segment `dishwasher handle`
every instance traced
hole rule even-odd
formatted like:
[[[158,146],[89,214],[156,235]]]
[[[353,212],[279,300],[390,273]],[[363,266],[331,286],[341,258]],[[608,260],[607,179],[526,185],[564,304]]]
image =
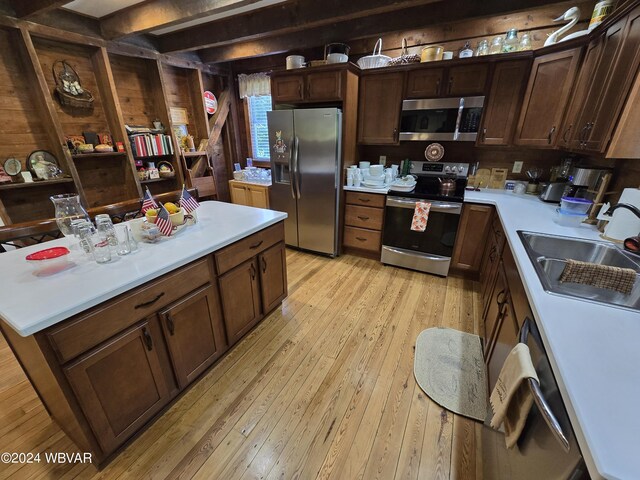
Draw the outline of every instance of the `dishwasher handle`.
[[[568,439],[546,400],[543,395],[538,381],[532,378],[527,378],[528,385],[533,397],[534,401],[538,408],[545,422],[566,453],[570,451],[570,447]],[[532,318],[526,317],[520,330],[519,335],[519,343],[527,344],[528,338],[531,331]]]

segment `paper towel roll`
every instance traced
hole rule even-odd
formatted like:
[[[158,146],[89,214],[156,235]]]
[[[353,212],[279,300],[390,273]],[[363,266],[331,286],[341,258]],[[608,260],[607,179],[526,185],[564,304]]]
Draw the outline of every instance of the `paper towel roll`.
[[[626,238],[638,235],[640,231],[640,219],[627,209],[619,208],[614,212],[610,222],[606,226],[604,232],[604,237],[612,240],[621,242]],[[632,205],[640,209],[640,189],[634,188],[625,188],[618,203],[624,203]]]

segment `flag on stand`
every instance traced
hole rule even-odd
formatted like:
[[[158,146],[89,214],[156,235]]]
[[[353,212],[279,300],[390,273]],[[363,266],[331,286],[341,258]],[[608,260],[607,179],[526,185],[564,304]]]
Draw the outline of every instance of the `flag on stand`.
[[[141,209],[143,214],[147,212],[148,210],[153,209],[157,209],[158,207],[152,196],[149,191],[148,187],[147,186],[143,200],[142,206]]]
[[[189,193],[183,184],[183,187],[179,203],[182,208],[187,212],[185,213],[190,213],[196,210],[200,205],[196,199],[191,195]]]
[[[170,236],[173,230],[173,225],[169,216],[169,213],[164,206],[161,205],[159,208],[155,224],[163,235]]]

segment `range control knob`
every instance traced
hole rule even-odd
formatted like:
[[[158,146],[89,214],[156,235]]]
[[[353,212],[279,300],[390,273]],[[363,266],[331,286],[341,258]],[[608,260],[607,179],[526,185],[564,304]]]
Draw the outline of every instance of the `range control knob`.
[[[464,168],[461,164],[459,167],[458,165],[458,170],[461,174],[463,172]]]
[[[445,166],[444,169],[445,173],[449,173],[451,170],[449,166]]]

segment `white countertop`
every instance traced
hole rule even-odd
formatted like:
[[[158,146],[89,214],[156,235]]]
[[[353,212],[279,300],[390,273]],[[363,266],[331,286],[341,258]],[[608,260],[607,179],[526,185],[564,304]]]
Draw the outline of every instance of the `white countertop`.
[[[40,244],[0,254],[0,317],[22,336],[28,336],[206,255],[286,218],[286,213],[226,203],[209,201],[202,203],[197,211],[198,223],[182,230],[174,236],[155,244],[140,243],[138,251],[103,265],[97,264],[77,248],[70,247],[75,267],[48,277],[36,277],[24,257],[35,251],[55,246],[69,246],[78,241],[65,238],[47,242],[45,247]]]
[[[371,188],[362,186],[358,187],[352,186],[343,186],[344,191],[352,191],[368,193],[380,194],[385,195],[389,192],[389,188],[385,187],[386,188]]]
[[[559,226],[552,221],[556,205],[545,204],[535,197],[496,190],[484,190],[477,192],[466,191],[465,201],[495,205],[511,248],[531,306],[579,444],[592,479],[640,479],[640,349],[640,314],[631,311],[546,293],[516,231],[521,230],[601,240],[595,227],[585,225],[575,228]]]

